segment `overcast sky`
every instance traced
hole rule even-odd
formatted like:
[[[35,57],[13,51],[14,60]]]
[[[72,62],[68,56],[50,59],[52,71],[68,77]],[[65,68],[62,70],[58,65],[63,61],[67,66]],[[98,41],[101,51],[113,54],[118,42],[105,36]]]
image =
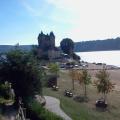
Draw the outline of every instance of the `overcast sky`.
[[[49,31],[53,31],[56,37],[56,45],[58,46],[61,40],[66,37],[70,38],[75,42],[86,40],[92,40],[103,39],[120,37],[120,0],[1,0],[0,3],[0,44],[11,44],[13,45],[17,43],[22,44],[37,44],[37,37],[38,35],[41,31],[42,30],[45,34],[51,32]]]

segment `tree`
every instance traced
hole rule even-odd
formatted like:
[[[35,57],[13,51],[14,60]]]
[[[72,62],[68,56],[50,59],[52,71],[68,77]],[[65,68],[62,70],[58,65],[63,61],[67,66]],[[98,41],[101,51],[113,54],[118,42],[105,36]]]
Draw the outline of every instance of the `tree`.
[[[50,63],[52,64],[49,64],[49,71],[53,74],[57,76],[58,76],[59,68],[60,67],[56,64],[54,63]]]
[[[87,97],[87,84],[88,86],[91,82],[91,76],[89,75],[87,70],[85,68],[82,72],[81,80],[80,78],[82,85],[83,83],[84,89],[84,96]]]
[[[57,64],[53,63],[52,63],[50,64],[49,65],[49,72],[50,72],[52,76],[56,78],[56,83],[57,81],[57,79],[59,71],[59,66]]]
[[[73,91],[75,87],[74,86],[74,81],[77,80],[75,81],[79,80],[77,81],[81,82],[81,72],[77,70],[73,69],[70,69],[69,73],[71,77],[72,81],[72,87]]]
[[[70,69],[69,73],[71,77],[72,81],[72,88],[74,91],[74,81],[76,78],[76,74],[75,70],[71,69]]]
[[[102,69],[104,70],[100,70],[96,75],[96,76],[98,79],[99,80],[95,81],[95,85],[97,88],[98,92],[103,94],[103,97],[106,102],[107,94],[113,90],[114,86],[114,84],[110,82],[109,73],[105,70],[107,69]]]
[[[66,38],[62,40],[60,44],[60,46],[63,52],[69,55],[71,55],[73,52],[74,47],[74,43],[71,39],[67,38]]]
[[[38,46],[36,45],[32,45],[32,48],[30,52],[35,58],[38,58]]]
[[[80,59],[80,55],[79,57],[76,53],[72,53],[74,54],[72,55],[74,60],[79,61],[80,61],[81,57]]]
[[[14,89],[16,97],[16,100],[18,100],[18,97],[22,97],[24,99],[28,97],[33,96],[36,94],[40,94],[42,90],[41,83],[42,74],[42,70],[39,67],[37,62],[35,58],[32,57],[29,53],[22,51],[18,49],[11,51],[5,54],[5,58],[0,60],[0,77],[1,75],[0,81],[3,82],[7,80],[8,82],[12,83],[12,88]]]

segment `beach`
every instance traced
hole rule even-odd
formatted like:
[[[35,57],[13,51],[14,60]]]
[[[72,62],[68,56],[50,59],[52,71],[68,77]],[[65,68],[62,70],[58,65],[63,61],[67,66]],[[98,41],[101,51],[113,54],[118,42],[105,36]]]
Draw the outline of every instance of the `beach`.
[[[115,84],[115,86],[114,90],[119,91],[120,91],[120,69],[118,67],[110,65],[106,65],[107,72],[108,72],[110,76],[110,80]],[[93,81],[96,80],[96,76],[95,78],[97,72],[102,69],[103,69],[103,65],[97,65],[90,63],[88,63],[88,68],[87,66],[88,71],[91,76]]]

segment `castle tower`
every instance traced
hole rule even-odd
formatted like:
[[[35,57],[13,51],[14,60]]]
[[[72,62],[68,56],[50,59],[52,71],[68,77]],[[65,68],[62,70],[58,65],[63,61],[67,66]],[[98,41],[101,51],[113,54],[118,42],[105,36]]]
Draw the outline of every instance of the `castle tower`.
[[[42,31],[41,32],[38,36],[38,43],[39,47],[42,40],[43,35],[44,35]]]
[[[51,48],[54,48],[55,46],[55,36],[53,32],[50,32],[50,36],[49,34],[50,40]]]
[[[41,49],[44,49],[46,45],[46,36],[47,35],[43,34],[42,30],[38,37],[38,44]]]

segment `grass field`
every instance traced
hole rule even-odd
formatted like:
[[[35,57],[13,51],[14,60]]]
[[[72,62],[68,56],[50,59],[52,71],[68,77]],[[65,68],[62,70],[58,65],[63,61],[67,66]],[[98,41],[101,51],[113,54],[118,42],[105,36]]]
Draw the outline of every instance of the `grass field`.
[[[60,70],[60,76],[58,80],[58,86],[60,87],[59,91],[54,91],[50,89],[52,88],[44,88],[43,91],[44,95],[47,95],[55,97],[59,99],[60,99],[61,103],[61,107],[64,111],[66,113],[74,120],[119,120],[120,118],[120,92],[116,91],[111,92],[113,93],[108,94],[108,105],[109,105],[106,111],[103,112],[103,111],[96,109],[95,105],[95,101],[102,96],[96,92],[98,91],[96,89],[93,85],[89,85],[87,90],[88,92],[89,102],[85,103],[80,103],[73,100],[73,98],[69,98],[65,96],[64,95],[64,90],[67,89],[72,89],[72,81],[70,77],[69,76],[68,71],[66,71],[62,70],[61,72]],[[75,85],[75,90],[73,91],[74,95],[78,95],[83,94],[83,92],[82,88],[76,80]]]

